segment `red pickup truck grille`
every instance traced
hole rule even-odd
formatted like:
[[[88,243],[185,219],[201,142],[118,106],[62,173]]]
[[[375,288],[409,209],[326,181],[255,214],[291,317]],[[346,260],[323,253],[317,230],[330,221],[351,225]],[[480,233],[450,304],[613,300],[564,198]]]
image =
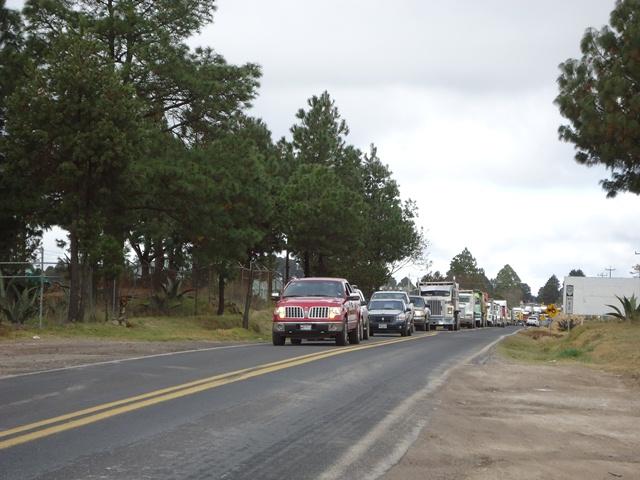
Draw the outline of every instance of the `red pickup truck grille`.
[[[309,318],[312,319],[321,319],[328,318],[329,312],[329,308],[327,307],[311,307],[309,310]]]
[[[304,318],[304,313],[302,307],[296,306],[289,306],[285,307],[285,316],[288,318]]]

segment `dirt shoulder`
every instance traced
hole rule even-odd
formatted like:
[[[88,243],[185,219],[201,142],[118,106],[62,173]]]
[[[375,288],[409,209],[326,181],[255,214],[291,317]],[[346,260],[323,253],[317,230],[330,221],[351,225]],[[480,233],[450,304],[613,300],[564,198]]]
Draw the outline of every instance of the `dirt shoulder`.
[[[385,475],[385,480],[437,479],[618,479],[640,479],[640,386],[621,377],[578,365],[530,365],[505,359],[494,352],[472,365],[465,365],[453,372],[446,383],[436,395],[434,410],[429,423],[400,462]]]
[[[115,360],[172,352],[206,348],[225,345],[234,345],[232,342],[183,341],[141,342],[71,338],[69,339],[40,339],[7,341],[0,343],[0,377],[4,376],[73,366]]]

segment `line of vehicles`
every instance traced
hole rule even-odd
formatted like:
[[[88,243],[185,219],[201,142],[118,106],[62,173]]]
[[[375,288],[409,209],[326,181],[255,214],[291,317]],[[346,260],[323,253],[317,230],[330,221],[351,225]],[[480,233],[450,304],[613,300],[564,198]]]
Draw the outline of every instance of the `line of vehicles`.
[[[361,290],[344,279],[323,277],[292,279],[285,287],[276,304],[273,316],[272,339],[274,345],[284,345],[288,337],[292,344],[300,344],[302,340],[333,339],[337,345],[357,344],[379,333],[398,333],[403,336],[410,336],[417,329],[428,331],[440,327],[447,330],[458,330],[462,327],[473,328],[492,326],[505,326],[508,322],[508,310],[506,301],[489,300],[484,292],[469,290],[460,290],[456,281],[432,282],[419,283],[416,296],[403,291],[376,291],[367,302]]]

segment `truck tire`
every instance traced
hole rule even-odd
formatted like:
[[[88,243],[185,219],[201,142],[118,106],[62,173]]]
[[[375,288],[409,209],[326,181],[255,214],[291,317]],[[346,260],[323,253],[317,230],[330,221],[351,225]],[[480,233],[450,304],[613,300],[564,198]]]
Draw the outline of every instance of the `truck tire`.
[[[285,344],[286,338],[285,336],[276,333],[272,333],[272,341],[274,346],[282,346]]]
[[[359,321],[358,324],[355,329],[351,332],[348,333],[349,343],[355,345],[360,343],[361,337],[361,324]]]
[[[345,321],[343,325],[343,329],[335,338],[335,342],[337,346],[345,346],[347,345],[348,337],[348,323]]]
[[[363,340],[368,340],[370,336],[370,328],[367,321],[367,325],[363,326]]]
[[[302,343],[302,339],[298,338],[291,338],[290,341],[292,345],[300,345]]]

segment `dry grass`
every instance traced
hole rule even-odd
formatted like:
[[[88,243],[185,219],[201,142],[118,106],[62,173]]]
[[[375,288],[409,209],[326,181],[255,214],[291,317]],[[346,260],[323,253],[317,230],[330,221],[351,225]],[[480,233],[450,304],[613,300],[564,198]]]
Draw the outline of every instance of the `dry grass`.
[[[587,322],[568,333],[550,332],[544,329],[529,329],[507,338],[500,344],[499,351],[508,357],[527,362],[577,362],[605,369],[617,373],[629,375],[640,380],[640,325],[627,323],[613,322]]]
[[[37,335],[44,339],[65,338],[95,338],[138,341],[260,341],[270,339],[271,325],[271,310],[253,311],[250,320],[250,326],[248,330],[241,328],[241,316],[237,314],[188,316],[171,317],[167,316],[130,318],[131,329],[108,322],[91,322],[72,324],[63,324],[53,323],[46,325],[40,330],[37,326],[37,322],[28,324],[19,328],[0,324],[0,341],[33,337]]]

